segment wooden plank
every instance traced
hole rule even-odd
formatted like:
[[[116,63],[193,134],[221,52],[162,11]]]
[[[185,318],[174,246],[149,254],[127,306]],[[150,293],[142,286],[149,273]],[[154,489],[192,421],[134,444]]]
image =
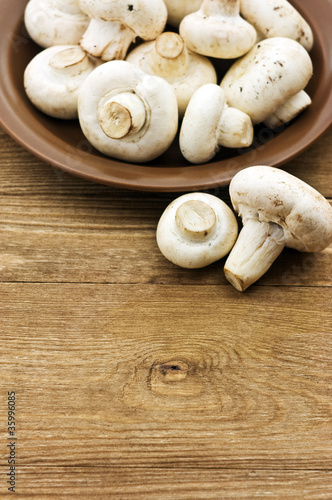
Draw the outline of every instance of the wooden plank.
[[[267,498],[278,499],[292,499],[299,498],[306,500],[330,499],[332,495],[332,471],[278,471],[250,470],[246,471],[230,470],[204,470],[194,469],[190,470],[168,469],[128,469],[97,467],[20,467],[17,471],[16,494],[19,498],[32,499],[37,498],[41,500],[53,498],[95,498],[97,492],[98,498],[113,498],[119,500],[141,499],[160,500],[184,500],[257,499]],[[4,470],[0,471],[1,499],[13,498],[5,494],[4,481]]]
[[[102,196],[101,198],[76,195],[74,200],[68,196],[5,196],[0,199],[0,239],[3,243],[0,252],[0,281],[51,282],[141,283],[194,284],[215,284],[228,285],[223,273],[224,259],[206,268],[198,270],[182,269],[172,264],[161,255],[156,242],[156,229],[159,218],[168,202],[161,198],[156,204],[153,199],[141,197],[124,199]],[[261,285],[329,286],[332,282],[332,247],[320,254],[308,254],[285,249],[269,271],[260,281]]]
[[[20,229],[7,226],[0,229],[0,238],[5,243],[0,254],[0,282],[60,282],[144,284],[152,283],[169,284],[211,284],[225,286],[230,286],[224,276],[223,269],[225,258],[203,269],[192,270],[184,269],[174,265],[164,258],[157,247],[154,230],[132,230],[129,237],[117,230],[98,232],[92,229],[90,234],[78,229],[70,233],[61,230],[55,231]],[[259,285],[292,286],[331,286],[332,276],[332,246],[321,253],[302,253],[286,248],[265,276],[260,279]]]
[[[254,287],[245,294],[220,286],[188,286],[53,284],[1,284],[0,388],[3,395],[15,390],[17,399],[17,417],[18,459],[20,466],[60,465],[85,466],[220,468],[331,469],[332,392],[332,292],[331,288],[283,287]],[[6,407],[4,401],[0,410],[0,421],[6,422]],[[2,460],[7,458],[2,447]]]

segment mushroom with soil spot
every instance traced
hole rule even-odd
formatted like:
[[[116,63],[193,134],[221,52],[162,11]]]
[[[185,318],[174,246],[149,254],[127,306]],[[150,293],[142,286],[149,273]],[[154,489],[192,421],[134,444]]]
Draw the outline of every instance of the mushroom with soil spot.
[[[224,269],[225,275],[229,282],[239,291],[243,291],[260,278],[269,268],[285,247],[289,247],[304,252],[320,252],[330,245],[332,241],[332,207],[324,197],[313,188],[301,180],[286,172],[273,167],[265,166],[251,166],[237,173],[233,178],[230,184],[230,196],[235,211],[242,217],[243,227],[235,244],[227,259]]]
[[[216,58],[227,59],[237,58],[248,52],[253,46],[256,41],[257,34],[253,26],[244,20],[239,13],[239,0],[203,0],[202,4],[199,10],[184,17],[181,22],[179,28],[179,32],[189,49],[202,55]]]
[[[181,151],[184,157],[191,163],[204,163],[212,159],[222,147],[233,148],[240,148],[249,147],[253,141],[254,132],[252,122],[249,116],[238,109],[228,106],[226,102],[224,93],[220,86],[213,84],[207,84],[200,87],[193,95],[188,105],[181,125],[179,142]]]
[[[81,37],[86,30],[89,24],[89,17],[82,12],[79,5],[79,0],[29,0],[26,6],[24,14],[24,20],[25,26],[32,40],[43,48],[47,48],[56,45],[68,45],[79,44]]]
[[[176,96],[171,86],[162,78],[147,74],[127,61],[111,61],[98,66],[86,79],[80,91],[78,106],[79,120],[84,135],[95,148],[106,155],[115,158],[137,163],[148,162],[159,156],[169,148],[175,137],[178,125],[178,112]]]
[[[186,48],[184,41],[177,33],[171,32],[164,32],[154,41],[147,42],[140,45],[131,51],[125,60],[139,67],[147,73],[159,76],[167,80],[173,87],[178,100],[179,114],[182,117],[190,99],[194,92],[202,85],[208,83],[217,83],[217,77],[215,69],[211,61],[207,58],[192,52]]]
[[[25,70],[24,75],[24,85],[26,93],[31,102],[41,111],[52,117],[62,119],[76,119],[78,115],[77,107],[80,88],[86,78],[96,67],[97,63],[84,52],[79,45],[61,45],[47,48],[40,52],[30,61]]]
[[[236,107],[250,116],[254,124],[263,122],[270,128],[276,128],[290,121],[311,104],[311,97],[304,91],[313,73],[313,67],[311,59],[307,51],[296,41],[282,37],[276,37],[263,40],[255,45],[250,52],[233,64],[223,78],[220,84],[225,93],[226,99],[230,106]]]
[[[83,12],[90,17],[90,23],[81,40],[81,45],[88,53],[105,61],[117,59],[124,59],[131,44],[138,37],[144,40],[153,40],[163,31],[166,24],[167,16],[167,10],[163,0],[130,0],[130,2],[123,2],[116,0],[80,0],[80,6]]]
[[[240,11],[244,18],[254,26],[257,32],[261,34],[263,39],[273,37],[285,37],[293,39],[300,43],[306,50],[310,51],[313,45],[313,34],[310,26],[297,10],[286,0],[240,0]]]
[[[157,244],[162,254],[171,262],[181,267],[194,269],[204,267],[224,257],[233,246],[238,234],[238,225],[234,214],[227,204],[215,196],[205,193],[188,193],[177,198],[164,210],[157,227]]]

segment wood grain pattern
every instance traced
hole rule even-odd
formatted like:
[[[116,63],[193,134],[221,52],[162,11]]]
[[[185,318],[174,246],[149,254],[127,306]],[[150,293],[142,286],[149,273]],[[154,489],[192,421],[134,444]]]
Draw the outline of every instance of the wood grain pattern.
[[[41,212],[41,207],[22,206],[22,212],[2,201],[1,214],[0,238],[8,243],[2,253],[0,263],[0,280],[4,282],[58,282],[135,283],[202,284],[213,284],[228,285],[223,272],[225,258],[203,269],[195,270],[187,270],[174,265],[164,258],[158,248],[155,235],[158,219],[157,215],[149,221],[138,223],[133,228],[131,220],[125,227],[126,219],[114,211],[104,214],[102,208],[97,209],[98,215],[89,212],[88,204],[83,204],[86,216],[79,214],[79,208],[65,207],[63,202],[54,202]],[[332,273],[332,247],[320,253],[302,253],[286,249],[260,281],[259,285],[286,285],[329,286]]]
[[[8,472],[7,425],[7,390],[17,392],[17,497],[22,498],[93,498],[177,500],[264,498],[325,499],[332,498],[332,246],[320,254],[301,254],[286,248],[264,278],[241,295],[223,278],[223,260],[201,270],[184,270],[173,265],[159,253],[155,238],[156,223],[167,204],[180,193],[138,193],[95,184],[65,174],[36,159],[2,132],[0,136],[0,444],[0,498],[9,498],[5,479]],[[284,167],[332,199],[332,129],[307,151]],[[230,204],[227,187],[210,191]]]
[[[332,471],[277,471],[251,470],[245,471],[229,470],[176,470],[167,468],[139,469],[95,467],[40,467],[36,469],[32,467],[20,467],[19,472],[22,482],[18,490],[20,498],[44,500],[52,498],[93,498],[98,490],[98,497],[103,499],[130,500],[136,499],[143,500],[193,500],[263,499],[268,498],[277,499],[330,500],[332,489]],[[7,495],[0,497],[6,500],[13,497]],[[0,482],[2,477],[0,469]]]
[[[0,377],[5,387],[18,393],[19,436],[24,444],[19,455],[20,464],[48,465],[65,463],[69,465],[155,466],[206,467],[332,468],[331,449],[325,443],[331,427],[332,340],[330,336],[332,315],[332,288],[290,288],[254,287],[246,295],[217,286],[179,286],[3,284],[0,288],[2,298],[1,317],[6,319],[2,325]]]

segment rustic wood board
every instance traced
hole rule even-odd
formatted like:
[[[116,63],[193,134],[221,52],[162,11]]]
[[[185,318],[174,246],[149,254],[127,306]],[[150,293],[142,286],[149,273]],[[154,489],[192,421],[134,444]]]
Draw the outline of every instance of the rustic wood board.
[[[23,498],[49,498],[184,499],[280,498],[332,499],[332,247],[319,254],[303,254],[286,249],[263,278],[243,294],[233,289],[223,277],[223,260],[199,271],[180,269],[164,259],[156,246],[155,228],[162,211],[178,193],[158,194],[123,191],[69,176],[32,157],[4,133],[0,133],[0,359],[1,427],[0,498],[6,498],[8,465],[7,392],[16,391],[17,496]],[[332,199],[332,130],[286,168]],[[211,191],[229,203],[227,188]]]
[[[18,413],[21,464],[50,465],[55,464],[80,465],[146,466],[209,467],[332,468],[332,454],[326,440],[331,428],[332,324],[332,287],[254,287],[245,295],[225,287],[199,286],[36,284],[2,284],[1,289],[1,317],[5,319],[0,342],[0,371],[3,388],[16,393]]]
[[[179,470],[171,468],[132,469],[128,468],[86,467],[43,467],[38,468],[26,467],[20,467],[19,472],[22,479],[22,486],[20,496],[26,499],[46,500],[52,498],[94,498],[98,491],[98,498],[122,500],[175,500],[193,500],[248,499],[246,500],[269,498],[276,499],[330,500],[331,496],[330,486],[332,481],[332,471],[310,471],[302,470],[298,471],[234,470],[204,470],[200,469],[188,470]],[[13,497],[7,495],[0,497],[6,500]]]

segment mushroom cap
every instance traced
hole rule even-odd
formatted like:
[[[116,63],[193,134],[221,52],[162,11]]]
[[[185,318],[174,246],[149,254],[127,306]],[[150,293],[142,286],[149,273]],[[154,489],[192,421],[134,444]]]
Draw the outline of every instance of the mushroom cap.
[[[199,268],[204,267],[224,257],[231,249],[235,242],[238,232],[238,226],[236,218],[231,209],[221,200],[215,196],[205,193],[188,193],[177,198],[164,210],[157,227],[157,244],[162,254],[173,263],[184,268]]]
[[[204,2],[199,10],[184,17],[181,22],[179,28],[179,32],[185,41],[188,48],[194,52],[203,55],[216,58],[229,59],[240,57],[249,51],[253,46],[256,41],[256,31],[253,26],[239,16],[231,16],[211,15],[204,13]]]
[[[217,85],[213,84],[205,84],[196,91],[191,98],[185,113],[180,131],[180,148],[183,155],[186,159],[192,163],[204,163],[212,159],[220,149],[218,142],[218,127],[222,113],[226,105],[224,94],[223,90]]]
[[[247,219],[256,219],[262,222],[272,222],[282,227],[284,232],[284,245],[300,251],[318,252],[326,248],[332,241],[332,208],[328,201],[316,190],[298,178],[282,170],[268,166],[253,166],[244,169],[235,175],[230,184],[230,194],[232,202],[234,208],[242,218],[244,225]]]
[[[181,40],[183,48],[187,53],[186,64],[180,64],[180,71],[177,71],[178,68],[172,69],[172,59],[170,58],[168,66],[168,75],[160,74],[153,68],[152,64],[154,52],[153,51],[159,39],[166,37],[169,33],[163,32],[156,40],[143,43],[132,50],[126,58],[127,61],[139,67],[148,74],[154,74],[162,77],[171,84],[177,97],[179,112],[182,117],[191,97],[196,90],[201,86],[208,83],[217,83],[217,77],[215,68],[211,61],[205,57],[186,49],[184,42],[176,33],[170,33],[171,37],[177,37]]]
[[[104,21],[116,21],[121,23],[132,30],[136,35],[146,40],[151,40],[156,38],[163,30],[165,26],[167,18],[167,8],[162,0],[130,0],[130,2],[121,2],[117,0],[79,0],[82,11],[92,18],[102,19]]]
[[[79,0],[53,1],[55,0],[29,0],[26,6],[24,14],[24,20],[25,26],[31,38],[41,47],[46,48],[56,45],[67,45],[78,44],[89,23],[89,17],[82,12],[79,6]]]
[[[274,37],[259,42],[243,57],[234,63],[223,78],[220,84],[224,91],[228,104],[235,107],[248,114],[251,118],[254,124],[260,123],[273,113],[275,109],[292,96],[305,88],[313,73],[313,67],[311,59],[307,51],[297,42],[291,39],[282,37]]]
[[[176,96],[173,89],[164,79],[152,75],[148,75],[138,68],[128,62],[116,60],[104,63],[93,71],[84,82],[80,91],[78,106],[79,119],[82,130],[86,137],[96,149],[108,156],[128,161],[139,162],[151,161],[169,148],[176,135],[178,124],[178,112]],[[143,103],[146,114],[146,121],[142,128],[136,133],[117,139],[107,136],[99,123],[99,109],[111,98],[123,93],[132,93]]]
[[[40,52],[30,61],[25,70],[24,75],[24,85],[27,95],[33,104],[41,111],[50,116],[61,119],[75,119],[79,116],[77,111],[79,90],[85,79],[96,68],[96,63],[77,45],[57,45],[45,49]]]
[[[276,37],[281,36],[294,39],[302,45],[309,51],[313,45],[313,34],[310,26],[295,8],[286,0],[241,0],[241,5],[240,10],[245,19],[249,22],[259,31],[264,35],[264,38]]]

